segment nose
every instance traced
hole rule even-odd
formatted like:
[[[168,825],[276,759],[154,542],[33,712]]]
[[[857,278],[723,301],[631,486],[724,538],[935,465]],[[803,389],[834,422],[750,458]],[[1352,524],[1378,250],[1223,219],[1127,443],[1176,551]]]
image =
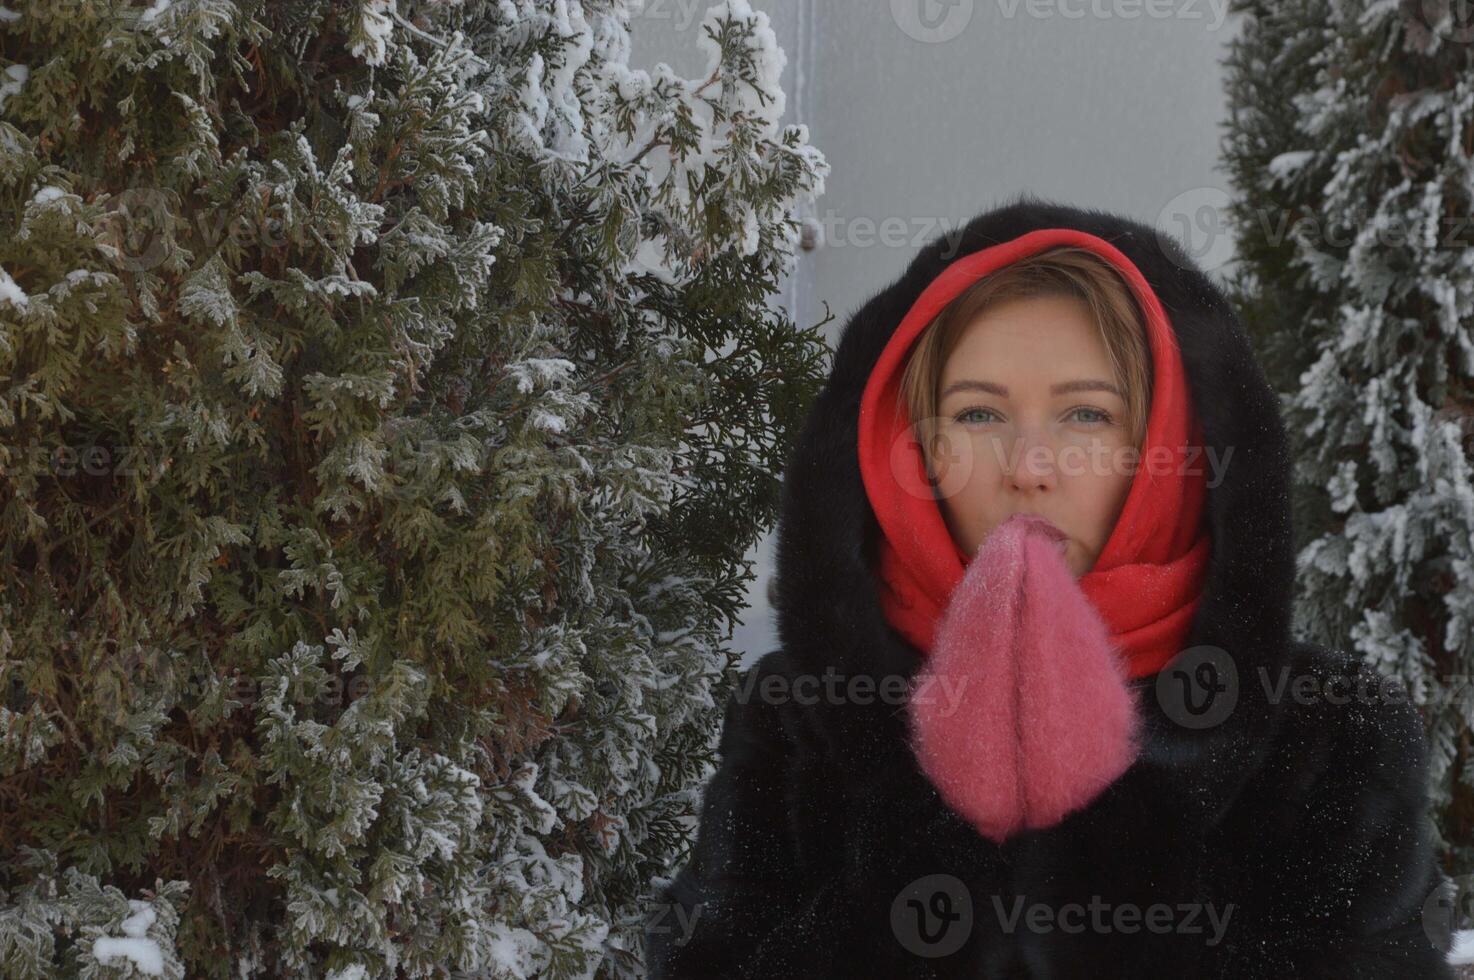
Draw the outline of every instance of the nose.
[[[1022,430],[1015,443],[1015,458],[1008,461],[1005,477],[1013,490],[1026,493],[1034,491],[1051,489],[1057,485],[1054,446],[1033,430]]]

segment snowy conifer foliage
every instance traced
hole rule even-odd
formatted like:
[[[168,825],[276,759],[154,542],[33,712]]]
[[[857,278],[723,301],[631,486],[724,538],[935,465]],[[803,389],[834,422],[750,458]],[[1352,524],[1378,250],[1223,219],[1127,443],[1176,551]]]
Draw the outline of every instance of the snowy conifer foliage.
[[[1244,262],[1242,283],[1257,336],[1280,335],[1265,359],[1295,368],[1284,397],[1297,456],[1302,541],[1297,628],[1312,638],[1361,653],[1367,661],[1404,681],[1429,725],[1434,816],[1449,874],[1474,872],[1474,479],[1474,43],[1474,25],[1458,22],[1456,4],[1317,2],[1304,5],[1243,4],[1244,29],[1229,61],[1233,119],[1226,148],[1238,193],[1233,220]]]
[[[710,67],[696,80],[628,66],[630,4],[612,0],[2,0],[0,30],[0,973],[7,977],[638,977],[651,882],[683,860],[735,657],[724,645],[752,572],[741,556],[774,515],[786,446],[825,370],[823,341],[768,307],[793,260],[799,202],[821,192],[827,166],[801,126],[781,125],[783,57],[765,16],[741,0],[714,3],[698,33]]]

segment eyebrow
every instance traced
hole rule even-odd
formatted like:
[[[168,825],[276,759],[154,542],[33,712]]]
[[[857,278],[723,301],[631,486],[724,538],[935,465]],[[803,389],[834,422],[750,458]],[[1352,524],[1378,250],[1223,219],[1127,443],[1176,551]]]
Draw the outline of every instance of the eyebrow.
[[[1088,391],[1102,391],[1111,393],[1125,401],[1124,395],[1116,385],[1102,380],[1091,379],[1087,380],[1073,380],[1052,385],[1050,389],[1051,395]],[[990,382],[966,379],[951,383],[939,396],[939,401],[957,391],[972,390],[993,394],[1002,397],[1008,397],[1008,388]]]

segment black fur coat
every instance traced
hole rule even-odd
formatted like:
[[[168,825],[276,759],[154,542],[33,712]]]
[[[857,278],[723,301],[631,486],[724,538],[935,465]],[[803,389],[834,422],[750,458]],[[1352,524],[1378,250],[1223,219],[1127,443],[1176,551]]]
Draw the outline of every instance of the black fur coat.
[[[1274,978],[1452,978],[1451,969],[1425,929],[1424,904],[1444,881],[1432,855],[1426,812],[1426,737],[1417,711],[1402,692],[1351,656],[1293,640],[1289,629],[1294,560],[1289,501],[1291,461],[1278,404],[1225,297],[1180,250],[1143,223],[1027,198],[980,215],[951,243],[938,239],[851,317],[786,472],[775,587],[780,646],[748,670],[726,709],[718,770],[706,788],[694,856],[664,891],[646,934],[653,978]],[[947,807],[914,761],[893,681],[914,674],[921,656],[887,625],[868,567],[877,528],[857,467],[857,412],[864,384],[889,335],[926,284],[955,258],[1045,227],[1076,227],[1109,241],[1137,264],[1170,316],[1208,447],[1232,458],[1206,501],[1213,546],[1210,570],[1187,646],[1216,649],[1216,667],[1175,668],[1135,681],[1146,736],[1140,757],[1103,794],[1056,825],[993,843]],[[1230,666],[1238,680],[1215,694],[1232,700],[1218,721],[1198,726],[1171,705],[1175,689],[1221,687]]]

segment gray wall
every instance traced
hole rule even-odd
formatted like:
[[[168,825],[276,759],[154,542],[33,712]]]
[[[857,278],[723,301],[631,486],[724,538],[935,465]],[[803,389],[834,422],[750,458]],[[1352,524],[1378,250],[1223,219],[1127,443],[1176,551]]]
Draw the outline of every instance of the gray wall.
[[[1238,25],[1222,0],[755,0],[752,5],[767,12],[788,60],[783,75],[788,121],[803,122],[832,167],[825,193],[808,215],[822,227],[824,244],[803,256],[781,299],[801,326],[819,322],[826,302],[837,318],[825,328],[831,343],[850,313],[900,273],[922,243],[956,229],[972,215],[1022,192],[1131,215],[1181,239],[1206,270],[1221,276],[1232,262],[1232,238],[1212,220],[1227,199],[1227,180],[1216,164],[1225,109],[1221,61]],[[689,78],[706,66],[697,42],[705,0],[649,0],[632,25],[632,62],[647,69],[662,60]],[[753,549],[760,576],[751,586],[749,612],[732,641],[748,663],[775,646],[776,635],[765,593],[772,561],[772,534]]]

